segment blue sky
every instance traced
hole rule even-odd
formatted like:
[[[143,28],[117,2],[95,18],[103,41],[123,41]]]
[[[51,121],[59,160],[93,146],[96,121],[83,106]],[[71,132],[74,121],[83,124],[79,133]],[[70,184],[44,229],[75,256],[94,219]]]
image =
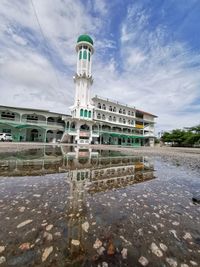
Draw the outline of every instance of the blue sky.
[[[200,9],[200,0],[137,0],[133,1],[127,0],[81,0],[32,0],[41,26],[46,39],[42,35],[30,0],[0,0],[0,79],[1,93],[0,104],[5,105],[39,108],[65,113],[69,113],[68,107],[73,104],[74,92],[74,85],[72,77],[76,70],[76,59],[75,44],[79,34],[86,33],[91,35],[94,40],[95,52],[93,56],[93,74],[94,82],[91,93],[120,101],[157,115],[157,131],[166,130],[199,124],[200,120],[200,23],[199,19]]]

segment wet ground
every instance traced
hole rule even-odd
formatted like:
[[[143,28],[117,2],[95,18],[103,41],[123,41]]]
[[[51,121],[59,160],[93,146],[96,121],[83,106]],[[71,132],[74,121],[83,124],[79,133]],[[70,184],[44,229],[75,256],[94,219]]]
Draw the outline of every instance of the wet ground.
[[[59,266],[83,266],[87,267],[126,266],[135,267],[140,266],[161,267],[170,266],[175,267],[200,266],[200,205],[192,201],[192,196],[200,196],[200,172],[198,168],[192,168],[177,159],[171,159],[161,156],[152,156],[132,155],[123,152],[73,148],[67,147],[45,147],[28,151],[0,153],[0,266]]]

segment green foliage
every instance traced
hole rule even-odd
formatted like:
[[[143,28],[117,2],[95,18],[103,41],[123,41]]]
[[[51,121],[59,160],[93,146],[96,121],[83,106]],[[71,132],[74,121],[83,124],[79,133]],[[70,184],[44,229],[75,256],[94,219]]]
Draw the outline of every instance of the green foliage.
[[[178,129],[172,130],[172,132],[171,133],[167,132],[164,133],[161,139],[164,142],[172,143],[173,145],[182,146],[187,146],[200,145],[200,125],[198,125],[193,127],[186,129],[188,130],[182,130]]]

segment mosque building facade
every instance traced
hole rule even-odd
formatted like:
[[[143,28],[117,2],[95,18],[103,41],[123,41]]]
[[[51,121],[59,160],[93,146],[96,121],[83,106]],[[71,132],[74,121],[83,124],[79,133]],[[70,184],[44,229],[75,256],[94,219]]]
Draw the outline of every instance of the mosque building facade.
[[[133,146],[133,147],[142,146],[153,146],[155,138],[154,130],[155,120],[157,116],[130,106],[109,99],[97,96],[91,97],[91,90],[93,82],[92,71],[92,59],[94,52],[93,41],[91,37],[87,35],[80,35],[76,44],[77,60],[76,75],[73,77],[75,85],[75,94],[73,106],[71,108],[71,115],[60,114],[51,112],[46,110],[41,110],[22,108],[4,106],[0,106],[0,132],[4,132],[11,133],[14,141],[52,142],[73,143],[86,145],[91,144],[99,144]]]

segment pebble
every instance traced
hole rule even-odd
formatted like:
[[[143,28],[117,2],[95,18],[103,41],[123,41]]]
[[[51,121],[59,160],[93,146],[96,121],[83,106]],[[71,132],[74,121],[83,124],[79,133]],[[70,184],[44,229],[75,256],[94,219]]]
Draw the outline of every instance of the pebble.
[[[198,264],[194,261],[190,260],[190,262],[193,266],[197,266]]]
[[[104,262],[102,263],[102,267],[108,267],[108,263]]]
[[[155,243],[152,243],[150,248],[152,252],[153,253],[158,257],[162,257],[163,255],[162,251],[161,251]]]
[[[88,222],[84,222],[82,225],[82,229],[86,232],[88,232],[89,227],[89,223]]]
[[[114,255],[115,253],[115,248],[112,242],[109,242],[107,253],[109,255]]]
[[[189,267],[189,265],[183,263],[183,264],[180,265],[180,267]]]
[[[0,253],[1,253],[5,250],[5,246],[0,246]]]
[[[26,242],[28,243],[24,243],[19,246],[20,249],[22,250],[26,250],[30,249],[30,243]]]
[[[102,242],[98,239],[97,238],[93,246],[94,249],[98,249],[102,246]]]
[[[123,259],[127,259],[127,254],[128,250],[125,248],[123,248],[121,252],[122,256]]]
[[[138,261],[142,266],[147,266],[149,262],[150,261],[146,260],[148,259],[143,256],[141,256]]]
[[[97,253],[100,255],[104,255],[103,254],[105,250],[105,248],[103,246],[97,249]]]
[[[53,225],[51,224],[46,226],[46,231],[50,231],[53,227]]]
[[[53,239],[53,237],[51,233],[45,232],[44,233],[43,237],[48,241],[52,241]]]
[[[0,264],[1,264],[6,262],[6,258],[3,256],[1,256],[0,259]]]
[[[42,262],[46,261],[46,260],[53,251],[53,246],[46,248],[45,249],[42,255]]]
[[[24,212],[25,208],[26,207],[20,207],[19,210],[19,212]]]
[[[29,220],[31,219],[27,220],[23,222],[18,225],[17,224],[17,228],[20,228],[26,225],[31,223],[33,220]]]
[[[71,244],[75,246],[79,246],[80,245],[80,241],[78,240],[76,240],[72,239]]]
[[[167,247],[165,244],[161,243],[159,245],[162,250],[166,252],[168,248]]]
[[[166,258],[166,262],[170,264],[169,265],[173,267],[177,267],[178,266],[177,261],[172,258]]]
[[[183,237],[185,240],[188,239],[192,239],[192,237],[190,233],[186,233]]]

